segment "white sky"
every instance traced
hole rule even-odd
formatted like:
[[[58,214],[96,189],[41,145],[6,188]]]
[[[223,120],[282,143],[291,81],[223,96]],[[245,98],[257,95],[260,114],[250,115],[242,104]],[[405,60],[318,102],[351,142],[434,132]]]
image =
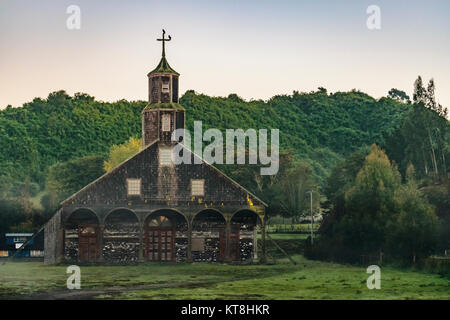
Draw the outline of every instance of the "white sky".
[[[438,102],[450,108],[450,41],[449,1],[367,1],[363,0],[327,1],[177,1],[111,0],[49,1],[1,0],[0,5],[0,109],[9,104],[19,106],[35,97],[45,98],[51,92],[62,89],[69,93],[84,92],[106,101],[147,99],[147,73],[158,64],[161,52],[160,43],[155,41],[164,27],[173,40],[167,44],[167,58],[172,67],[181,74],[180,83],[181,92],[191,89],[208,95],[221,96],[236,93],[246,99],[267,99],[277,94],[291,94],[293,90],[311,91],[322,85],[330,92],[359,89],[377,98],[384,96],[394,87],[412,94],[413,82],[420,73],[426,81],[433,76],[436,82]],[[366,26],[366,8],[374,2],[381,8],[381,30],[371,31]],[[77,4],[81,10],[81,30],[67,30],[67,6]]]

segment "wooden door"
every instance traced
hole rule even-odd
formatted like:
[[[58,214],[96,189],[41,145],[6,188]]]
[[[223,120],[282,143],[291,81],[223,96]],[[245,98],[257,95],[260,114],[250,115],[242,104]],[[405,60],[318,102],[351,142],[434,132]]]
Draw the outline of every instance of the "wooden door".
[[[240,224],[232,224],[231,226],[229,242],[229,251],[230,257],[232,261],[236,261],[240,259]],[[219,235],[220,255],[220,259],[223,261],[226,257],[226,228],[220,230]]]
[[[98,226],[80,226],[78,229],[78,260],[81,262],[96,262],[100,254],[98,237],[99,233],[99,229]]]
[[[149,261],[175,261],[175,227],[149,227],[146,232],[145,240],[146,256]]]

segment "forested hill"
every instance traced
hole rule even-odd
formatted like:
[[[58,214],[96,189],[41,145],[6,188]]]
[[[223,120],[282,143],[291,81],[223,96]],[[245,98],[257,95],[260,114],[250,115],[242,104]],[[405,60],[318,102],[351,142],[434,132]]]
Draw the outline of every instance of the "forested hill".
[[[256,128],[280,128],[280,142],[282,150],[293,149],[296,157],[309,163],[314,169],[315,176],[319,183],[323,182],[329,171],[341,158],[360,147],[375,142],[382,143],[383,132],[391,132],[399,123],[401,116],[407,109],[408,105],[389,98],[375,99],[361,92],[356,91],[328,94],[325,89],[321,88],[315,92],[276,96],[267,101],[245,101],[233,94],[225,98],[197,94],[193,91],[187,91],[180,100],[186,111],[187,128],[192,129],[194,120],[202,120],[204,129],[215,127],[221,130],[229,128]],[[51,93],[46,100],[37,98],[19,108],[7,107],[0,111],[0,173],[2,184],[23,181],[28,177],[30,181],[44,187],[48,167],[54,163],[92,154],[107,154],[111,145],[123,143],[131,136],[141,136],[141,111],[147,102],[121,100],[113,103],[101,102],[86,94],[76,94],[73,98],[62,91]]]

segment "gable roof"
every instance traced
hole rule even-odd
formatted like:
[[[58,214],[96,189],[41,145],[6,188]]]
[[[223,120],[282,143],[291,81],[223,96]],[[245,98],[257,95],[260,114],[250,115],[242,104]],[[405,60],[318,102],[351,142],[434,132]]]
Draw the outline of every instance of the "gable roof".
[[[107,172],[78,191],[60,203],[62,206],[68,202],[77,195],[91,186],[107,177],[122,167],[126,163],[139,155],[155,144],[160,140],[156,139],[147,146],[141,150],[137,153],[125,160],[114,168],[108,172]],[[206,166],[211,168],[228,180],[234,185],[247,193],[267,207],[268,205],[263,201],[252,193],[242,186],[237,182],[228,176],[220,170],[207,162],[201,157],[185,146],[181,144],[184,148],[196,157],[200,159]]]
[[[84,187],[61,202],[60,204],[63,205],[70,200],[80,193],[85,190],[92,185],[102,180],[111,174],[116,171],[123,165],[138,155],[142,153],[153,145],[158,141],[160,140],[156,139],[147,146],[141,150],[137,153],[125,160],[111,170],[107,172]]]
[[[191,150],[185,146],[183,144],[183,148],[184,148],[196,157],[200,159],[201,159],[202,163],[204,163],[209,167],[210,167],[228,180],[239,188],[243,190],[250,195],[267,207],[268,205],[258,197],[251,192],[246,189],[233,179],[217,168],[211,164],[206,161],[201,157]]]

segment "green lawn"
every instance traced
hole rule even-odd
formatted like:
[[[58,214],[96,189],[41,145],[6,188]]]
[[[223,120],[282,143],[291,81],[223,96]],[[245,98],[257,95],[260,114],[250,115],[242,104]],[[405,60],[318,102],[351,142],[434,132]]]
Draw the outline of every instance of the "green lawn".
[[[368,275],[362,267],[307,260],[302,255],[295,255],[294,259],[298,262],[295,266],[286,259],[277,259],[277,264],[267,265],[236,265],[195,263],[191,264],[157,264],[151,263],[132,266],[81,266],[81,282],[82,290],[69,291],[66,287],[66,266],[45,266],[39,262],[11,262],[4,265],[0,264],[0,298],[27,296],[35,294],[46,297],[61,298],[65,294],[76,291],[80,298],[117,299],[450,299],[450,279],[434,274],[430,274],[409,270],[402,270],[386,267],[381,268],[381,290],[370,290],[365,286]]]
[[[290,233],[269,233],[270,237],[275,240],[303,240],[307,239],[310,235],[308,234]],[[260,239],[260,234],[259,237]]]

